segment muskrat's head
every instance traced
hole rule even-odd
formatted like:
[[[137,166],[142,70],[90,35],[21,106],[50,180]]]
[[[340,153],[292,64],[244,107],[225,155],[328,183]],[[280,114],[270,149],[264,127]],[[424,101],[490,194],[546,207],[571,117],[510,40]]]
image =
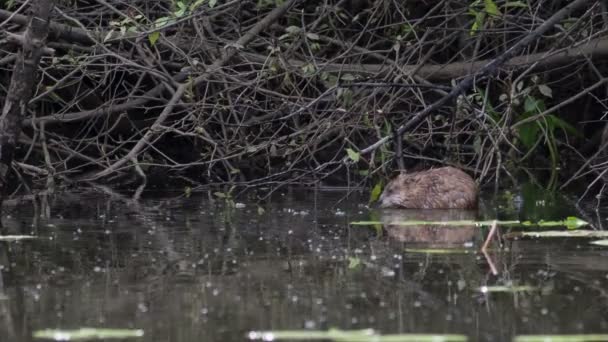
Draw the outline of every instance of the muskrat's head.
[[[378,201],[380,208],[403,207],[407,207],[412,195],[413,184],[414,180],[406,173],[401,173],[388,183],[385,187]]]

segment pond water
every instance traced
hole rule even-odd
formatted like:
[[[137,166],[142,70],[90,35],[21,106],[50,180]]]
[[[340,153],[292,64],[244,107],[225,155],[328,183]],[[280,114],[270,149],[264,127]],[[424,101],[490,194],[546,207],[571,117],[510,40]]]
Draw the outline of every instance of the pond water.
[[[244,341],[250,331],[298,329],[374,329],[382,333],[464,334],[474,341],[508,341],[520,334],[608,333],[608,247],[590,245],[588,239],[524,239],[505,242],[502,250],[495,243],[486,255],[478,252],[487,229],[471,228],[419,228],[355,226],[348,223],[361,220],[392,221],[398,215],[419,219],[434,220],[473,218],[488,219],[561,219],[578,213],[567,202],[552,198],[505,194],[483,199],[480,213],[455,213],[379,212],[367,207],[367,193],[290,189],[277,191],[269,199],[258,203],[254,192],[237,199],[236,209],[208,193],[190,195],[146,193],[138,202],[127,196],[100,190],[56,195],[45,202],[24,203],[11,209],[4,221],[8,234],[37,234],[41,239],[0,243],[0,335],[2,340],[29,341],[35,330],[51,328],[73,329],[83,327],[144,329],[146,341]],[[483,293],[480,286],[531,286],[527,291]]]

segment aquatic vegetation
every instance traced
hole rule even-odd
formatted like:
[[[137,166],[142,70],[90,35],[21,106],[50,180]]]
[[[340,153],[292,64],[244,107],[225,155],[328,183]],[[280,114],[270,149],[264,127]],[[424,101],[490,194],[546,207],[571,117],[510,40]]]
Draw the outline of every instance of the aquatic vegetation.
[[[580,342],[587,341],[585,342],[600,341],[608,341],[608,334],[578,334],[576,335],[522,335],[514,337],[514,342]]]
[[[81,328],[74,330],[50,329],[41,330],[34,332],[33,337],[37,339],[47,339],[58,341],[81,341],[99,339],[120,339],[140,337],[144,337],[144,331],[139,329],[116,329],[94,328]]]
[[[371,329],[344,331],[346,330],[331,329],[327,331],[292,330],[290,331],[253,331],[248,334],[249,339],[254,340],[270,341],[279,340],[326,340],[344,342],[350,341],[355,342],[373,341],[378,342],[424,342],[429,341],[436,342],[467,341],[467,337],[463,335],[451,334],[396,334],[382,335],[377,333]]]
[[[24,240],[35,239],[39,238],[39,237],[31,235],[0,235],[0,241],[17,241]]]
[[[512,220],[504,221],[496,220],[487,220],[483,221],[469,220],[443,221],[434,221],[414,220],[390,222],[391,225],[408,226],[433,225],[450,227],[467,226],[473,226],[480,227],[491,226],[495,222],[500,226],[513,226],[536,227],[547,227],[564,226],[570,229],[576,229],[588,225],[588,222],[575,217],[569,217],[564,220],[552,221],[542,221],[536,222]],[[349,223],[352,225],[374,225],[381,224],[384,222],[376,221],[356,221]]]

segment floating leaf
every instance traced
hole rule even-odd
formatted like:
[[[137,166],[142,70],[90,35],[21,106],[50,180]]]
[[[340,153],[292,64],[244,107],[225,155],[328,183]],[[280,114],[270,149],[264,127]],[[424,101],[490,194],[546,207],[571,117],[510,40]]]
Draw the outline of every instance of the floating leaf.
[[[407,221],[394,221],[390,222],[372,221],[356,221],[349,223],[352,225],[372,225],[383,224],[399,226],[412,226],[429,225],[444,226],[448,227],[471,226],[475,226],[479,227],[486,226],[491,226],[494,222],[494,220],[483,221],[467,220],[441,221],[434,221],[412,220]],[[521,225],[520,221],[512,220],[514,221],[496,221],[498,225],[509,226],[517,225]]]
[[[484,293],[494,293],[505,292],[509,293],[522,292],[530,292],[528,291],[538,290],[538,288],[536,287],[522,285],[524,286],[482,286],[478,288],[477,287],[477,291]]]
[[[459,248],[405,248],[405,252],[411,253],[426,254],[435,254],[439,255],[446,254],[469,254],[475,251],[471,249],[462,248],[458,247]]]
[[[87,328],[83,328],[75,330],[47,329],[35,331],[33,335],[34,338],[43,339],[49,339],[57,341],[71,341],[99,339],[123,339],[128,338],[141,337],[144,335],[144,331],[139,329],[109,329]]]
[[[516,336],[513,341],[516,342],[580,342],[587,341],[585,342],[596,341],[608,341],[608,334],[581,334],[579,335],[524,335]]]
[[[463,335],[419,334],[399,334],[381,335],[371,329],[359,330],[345,330],[331,329],[327,331],[303,330],[281,331],[255,331],[249,332],[248,337],[251,340],[275,341],[276,340],[308,340],[353,341],[365,341],[386,342],[391,341],[408,342],[412,341],[423,342],[429,341],[438,342],[461,341],[467,341],[467,337]]]
[[[476,227],[492,226],[495,221],[498,226],[520,226],[533,227],[537,226],[544,227],[565,226],[570,229],[575,229],[589,224],[587,222],[575,217],[569,217],[564,220],[556,221],[545,221],[533,222],[527,221],[521,222],[517,220],[510,220],[500,221],[496,220],[474,221],[476,220],[430,221],[417,220],[401,221],[385,222],[383,224],[406,226],[432,225],[441,226],[452,226],[456,227],[461,226],[478,226]],[[384,222],[377,221],[357,221],[349,223],[352,225],[374,225],[381,224]],[[525,232],[526,235],[539,234],[546,233],[544,232]],[[576,233],[576,231],[559,231],[563,233]],[[608,232],[598,231],[598,233],[605,233],[605,236],[608,236]],[[596,231],[587,231],[591,233]]]
[[[592,244],[602,246],[608,246],[608,239],[604,239],[606,240],[597,240],[590,242]]]
[[[349,263],[348,268],[350,269],[354,269],[358,267],[361,263],[361,260],[358,258],[353,257],[349,257]]]
[[[26,240],[39,238],[37,236],[29,235],[0,235],[0,241],[13,241]]]
[[[576,217],[570,216],[565,220],[563,221],[568,229],[575,229],[584,226],[588,225],[589,223],[583,220]]]
[[[505,235],[506,238],[522,237],[543,238],[608,238],[608,231],[584,230],[571,230],[567,231],[544,231],[522,232],[514,232],[506,234]]]

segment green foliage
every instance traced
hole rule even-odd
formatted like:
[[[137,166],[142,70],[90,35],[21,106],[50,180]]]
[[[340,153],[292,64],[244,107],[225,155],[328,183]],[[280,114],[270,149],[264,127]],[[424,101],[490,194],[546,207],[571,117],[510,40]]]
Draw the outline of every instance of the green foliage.
[[[119,21],[110,21],[109,24],[112,28],[105,37],[104,41],[105,41],[112,37],[115,30],[118,30],[123,36],[129,32],[137,32],[137,28],[140,24],[139,23],[144,17],[140,14],[132,17],[126,17]]]
[[[544,98],[553,98],[552,89],[545,84],[538,84],[538,78],[532,78],[532,85],[525,87],[523,81],[516,85],[517,94],[516,98],[524,98],[523,110],[515,116],[518,137],[521,145],[527,149],[526,157],[542,142],[547,147],[551,161],[552,171],[551,177],[548,183],[548,188],[552,188],[555,184],[557,180],[557,172],[559,161],[559,154],[557,148],[557,143],[556,134],[559,129],[566,134],[577,135],[581,136],[577,129],[554,114],[547,114],[541,115],[546,109]]]
[[[378,221],[358,221],[350,222],[351,225],[360,226],[366,226],[370,225],[374,226],[380,224],[387,224],[406,227],[426,225],[449,227],[467,227],[471,226],[478,227],[487,227],[491,226],[495,223],[500,226],[539,227],[556,227],[563,226],[571,230],[580,228],[589,224],[589,223],[581,219],[574,217],[567,217],[565,220],[547,221],[541,220],[537,222],[511,220],[507,221],[489,220],[482,221],[470,220],[435,221],[412,220],[404,221],[393,221],[389,223]]]
[[[264,9],[270,7],[277,7],[283,4],[285,0],[258,0],[256,5],[257,9]]]
[[[354,98],[354,94],[352,90],[348,88],[338,88],[336,92],[336,97],[339,101],[341,106],[345,108],[349,108],[353,104]]]
[[[150,43],[151,46],[154,46],[157,40],[159,39],[160,35],[160,31],[155,31],[148,35],[148,39]]]
[[[489,15],[490,18],[500,16],[501,14],[496,3],[492,0],[484,0],[482,5],[482,0],[475,0],[469,7],[469,14],[475,18],[475,19],[469,33],[471,36],[475,35],[478,31],[484,27],[486,23],[486,19]]]
[[[356,163],[360,160],[360,153],[357,152],[349,148],[347,148],[346,151],[348,155],[349,159]]]
[[[3,9],[9,10],[13,8],[15,4],[15,0],[5,0],[7,1],[2,1],[2,6],[0,6],[0,8],[5,8]]]
[[[474,0],[469,7],[468,12],[474,19],[473,23],[469,31],[469,35],[473,36],[487,24],[492,24],[495,19],[501,17],[502,13],[499,9],[499,7],[494,0]],[[505,3],[500,7],[504,10],[508,10],[510,8],[528,8],[527,4],[521,1],[510,1]]]
[[[506,3],[505,3],[503,7],[506,8],[528,8],[528,4],[525,3],[521,1],[510,1]]]
[[[382,192],[383,187],[383,183],[382,181],[378,181],[380,182],[376,183],[372,190],[370,194],[369,203],[373,203],[377,201],[380,197]]]
[[[80,341],[96,339],[122,339],[142,337],[144,334],[143,330],[135,329],[116,329],[94,328],[81,328],[74,330],[48,329],[35,331],[33,335],[34,339],[46,339],[57,340],[57,336],[61,336],[61,340]]]
[[[160,32],[157,30],[173,23],[178,19],[183,17],[189,15],[206,2],[208,2],[209,8],[213,8],[217,4],[217,0],[174,0],[173,5],[174,11],[170,14],[172,15],[160,17],[155,20],[152,26],[156,30],[148,35],[148,40],[153,47],[160,36]]]
[[[500,11],[499,11],[497,6],[493,0],[484,0],[485,10],[486,13],[492,16],[497,16],[501,15]]]
[[[232,186],[227,192],[214,192],[214,197],[215,195],[218,199],[222,199],[226,203],[227,207],[231,208],[235,208],[235,203],[232,194],[236,186]]]
[[[330,329],[327,331],[303,330],[269,331],[255,331],[249,332],[248,337],[251,340],[262,340],[266,341],[275,340],[303,340],[307,341],[314,340],[341,341],[341,342],[352,341],[364,341],[387,342],[411,342],[409,341],[424,342],[430,341],[437,342],[462,341],[467,341],[467,336],[451,334],[396,334],[382,335],[371,329],[359,330],[348,330]]]
[[[361,261],[359,258],[355,257],[349,257],[349,260],[348,269],[355,269],[361,266]]]

